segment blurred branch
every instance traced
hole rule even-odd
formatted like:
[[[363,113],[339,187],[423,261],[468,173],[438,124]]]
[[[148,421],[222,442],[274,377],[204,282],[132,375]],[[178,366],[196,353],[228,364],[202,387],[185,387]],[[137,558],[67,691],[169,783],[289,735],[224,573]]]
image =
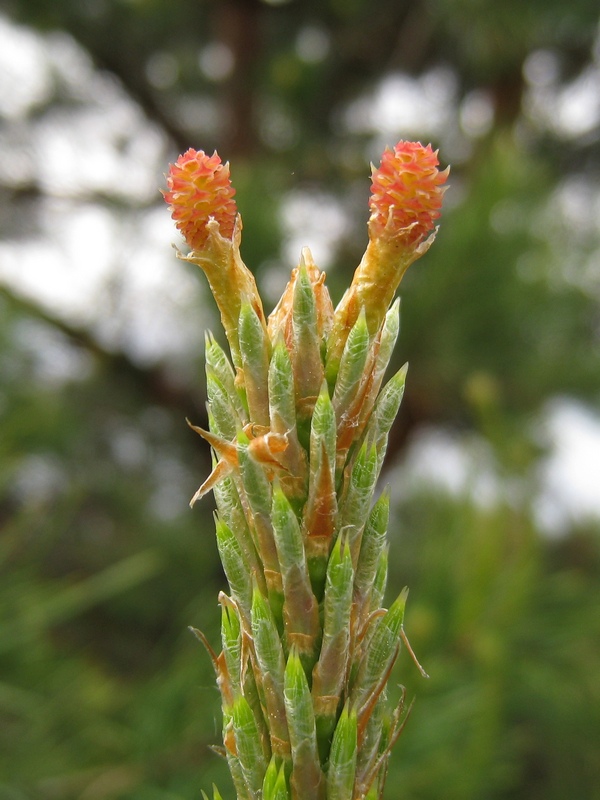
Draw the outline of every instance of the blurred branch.
[[[91,608],[152,578],[164,568],[161,560],[160,553],[150,548],[112,564],[105,569],[73,584],[58,588],[51,596],[45,597],[43,601],[30,607],[19,617],[14,618],[4,624],[0,645],[0,652],[5,652],[14,648],[23,646],[36,639],[42,632],[81,614]]]
[[[259,33],[261,17],[266,7],[257,0],[228,0],[218,5],[217,18],[217,36],[232,52],[234,68],[230,77],[224,86],[225,118],[229,134],[225,145],[221,148],[230,155],[248,155],[256,151],[258,143],[256,119],[257,71],[260,59],[260,37]]]
[[[196,388],[192,391],[190,387],[175,383],[164,365],[158,364],[144,368],[137,364],[123,351],[112,351],[103,346],[86,328],[72,324],[30,299],[17,294],[10,288],[5,285],[0,287],[0,298],[4,298],[18,313],[32,318],[47,325],[65,336],[71,344],[86,351],[103,370],[107,370],[116,376],[127,377],[145,399],[146,404],[154,403],[167,408],[180,409],[183,415],[192,413],[201,425],[206,425],[206,410]]]
[[[112,208],[140,211],[143,211],[157,205],[157,196],[150,196],[145,199],[141,199],[137,197],[128,197],[122,194],[118,195],[103,191],[75,191],[71,194],[53,191],[47,188],[43,188],[38,182],[33,180],[14,186],[0,184],[0,198],[3,204],[12,206],[32,202],[44,201],[49,198],[56,198],[62,200],[70,200],[79,204],[103,204]]]
[[[189,147],[190,141],[190,135],[186,128],[179,124],[177,118],[166,110],[160,103],[155,92],[151,88],[140,68],[133,69],[130,61],[121,57],[124,53],[121,49],[104,46],[104,39],[94,36],[94,31],[81,30],[76,33],[79,40],[91,55],[97,67],[108,71],[115,75],[131,97],[141,108],[147,117],[157,123],[173,141],[178,149],[183,151]]]

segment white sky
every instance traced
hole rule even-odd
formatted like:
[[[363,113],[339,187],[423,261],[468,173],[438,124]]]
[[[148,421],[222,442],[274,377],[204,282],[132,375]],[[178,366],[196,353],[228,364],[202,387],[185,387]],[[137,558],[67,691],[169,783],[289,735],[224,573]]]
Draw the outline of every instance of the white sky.
[[[548,456],[542,459],[532,481],[537,488],[534,503],[534,513],[540,529],[553,536],[558,536],[569,530],[570,524],[599,518],[600,512],[600,415],[569,398],[561,397],[552,401],[538,420],[535,427],[539,439],[550,447]],[[502,500],[522,502],[524,498],[511,496],[516,486],[506,486],[501,481],[492,449],[484,439],[471,433],[463,434],[438,428],[421,428],[415,435],[402,462],[392,466],[392,477],[386,473],[384,481],[391,481],[408,494],[425,486],[436,486],[454,496],[468,496],[481,506],[489,507]]]
[[[176,356],[199,346],[193,308],[204,308],[200,282],[175,258],[170,244],[178,239],[165,208],[156,202],[168,161],[167,143],[112,79],[94,72],[88,56],[64,33],[42,36],[16,26],[0,15],[0,114],[6,123],[0,135],[0,173],[8,184],[26,184],[34,175],[51,200],[44,207],[41,232],[32,235],[26,244],[8,239],[0,243],[0,280],[78,324],[90,326],[105,344],[123,347],[143,361]],[[399,73],[384,78],[374,96],[361,97],[346,109],[343,122],[351,132],[371,135],[369,148],[377,152],[401,130],[406,137],[414,130],[428,130],[450,160],[468,156],[469,141],[485,134],[493,123],[493,108],[485,93],[471,92],[456,112],[455,81],[450,69],[438,68],[415,80]],[[538,423],[554,443],[552,454],[542,466],[541,489],[536,505],[540,525],[550,533],[559,533],[568,520],[600,515],[600,417],[565,398],[555,400]],[[540,50],[530,56],[523,69],[529,86],[525,111],[536,125],[550,127],[565,137],[582,137],[600,123],[600,64],[596,61],[567,87],[559,85],[556,55]],[[405,461],[413,480],[426,479],[453,492],[472,491],[485,503],[493,499],[497,480],[486,447],[438,430],[421,432]],[[332,197],[293,192],[284,208],[282,221],[288,237],[283,253],[291,268],[296,262],[302,245],[309,244],[318,263],[325,268],[337,241],[347,233],[343,210]],[[50,98],[57,80],[74,103],[63,111],[56,107],[31,125],[26,116]],[[97,193],[115,195],[123,204],[123,212],[117,215],[92,197]],[[315,47],[327,48],[327,41],[314,37],[300,44],[311,55]],[[600,216],[600,202],[596,186],[593,202]],[[207,328],[216,323],[205,311]]]

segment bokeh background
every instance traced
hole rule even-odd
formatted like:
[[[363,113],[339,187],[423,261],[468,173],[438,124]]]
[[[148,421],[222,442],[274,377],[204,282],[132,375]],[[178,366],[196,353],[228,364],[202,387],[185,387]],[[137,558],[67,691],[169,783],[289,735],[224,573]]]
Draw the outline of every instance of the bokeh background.
[[[395,366],[410,361],[408,388],[381,481],[392,489],[390,597],[406,583],[411,589],[406,624],[411,643],[431,677],[425,681],[404,653],[395,677],[417,701],[391,761],[388,800],[590,800],[600,797],[600,34],[598,0],[99,0],[4,0],[0,16],[0,794],[1,800],[196,800],[215,780],[228,798],[233,797],[225,768],[208,746],[219,741],[219,702],[209,660],[186,626],[199,626],[218,647],[217,592],[225,586],[214,544],[211,497],[190,512],[186,503],[208,472],[208,452],[183,419],[204,423],[203,331],[218,328],[218,318],[201,275],[176,260],[170,243],[180,242],[159,193],[168,163],[191,145],[229,159],[245,226],[242,250],[271,308],[303,246],[310,245],[337,302],[365,247],[370,162],[401,137],[432,142],[453,174],[437,243],[403,280],[402,330]]]

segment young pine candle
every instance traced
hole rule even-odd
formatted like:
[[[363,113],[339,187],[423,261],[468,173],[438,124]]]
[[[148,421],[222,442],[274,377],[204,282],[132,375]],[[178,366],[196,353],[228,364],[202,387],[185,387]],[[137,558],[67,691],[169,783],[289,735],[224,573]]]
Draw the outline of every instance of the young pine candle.
[[[383,604],[387,574],[389,491],[375,496],[388,438],[402,399],[407,366],[384,382],[399,330],[399,303],[393,300],[405,270],[432,246],[449,169],[440,170],[436,151],[415,142],[402,141],[383,153],[379,167],[373,167],[367,249],[341,302],[334,310],[322,273],[305,247],[278,304],[267,319],[253,275],[240,258],[241,226],[229,170],[218,155],[190,149],[171,165],[164,194],[176,225],[191,250],[180,258],[203,269],[218,306],[229,347],[228,355],[210,334],[206,341],[206,372],[210,430],[191,425],[212,447],[213,469],[192,500],[214,491],[217,542],[230,593],[221,593],[222,625],[221,652],[217,655],[198,630],[212,658],[222,699],[223,746],[238,800],[371,800],[382,797],[388,759],[406,718],[402,700],[395,708],[387,699],[387,682],[405,637],[403,629],[406,589],[386,609]]]

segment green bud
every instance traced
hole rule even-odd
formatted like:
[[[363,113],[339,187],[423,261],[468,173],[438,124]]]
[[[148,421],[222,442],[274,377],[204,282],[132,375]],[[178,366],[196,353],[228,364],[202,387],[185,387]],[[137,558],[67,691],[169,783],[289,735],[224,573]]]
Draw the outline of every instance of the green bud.
[[[367,598],[375,580],[381,553],[385,546],[389,515],[390,497],[389,492],[385,491],[373,506],[363,533],[355,577],[355,590],[359,601]]]
[[[251,457],[248,451],[249,440],[245,433],[238,431],[237,448],[240,472],[245,493],[249,503],[253,516],[260,516],[267,520],[270,518],[272,495],[271,483],[268,479],[262,466]]]
[[[209,412],[210,430],[223,438],[232,441],[235,437],[238,429],[242,427],[242,422],[231,400],[231,396],[225,389],[219,380],[213,375],[209,374],[207,377],[207,391]]]
[[[389,547],[386,542],[380,554],[374,581],[371,591],[371,595],[369,605],[369,613],[378,610],[382,605],[387,583],[388,571],[388,553]]]
[[[282,576],[284,596],[284,625],[286,640],[288,647],[295,644],[307,669],[312,668],[319,631],[319,614],[317,601],[313,593],[306,562],[302,533],[296,516],[287,498],[281,488],[277,485],[273,492],[272,521],[274,534]]]
[[[239,341],[246,394],[250,419],[253,423],[265,426],[269,426],[268,377],[270,354],[270,344],[266,330],[253,307],[250,303],[244,302],[241,307],[238,327]]]
[[[335,479],[336,451],[336,425],[335,414],[326,383],[324,381],[314,409],[310,438],[310,473],[308,498],[305,506],[302,525],[305,539],[310,576],[315,593],[320,600],[323,592],[328,558],[337,518],[338,509]]]
[[[249,440],[243,432],[239,432],[237,448],[240,472],[245,493],[249,508],[249,525],[258,554],[262,562],[271,606],[276,618],[278,626],[282,626],[282,610],[283,602],[282,581],[271,521],[272,485],[267,478],[263,467],[252,458],[248,451]]]
[[[273,491],[272,520],[279,557],[280,564],[284,573],[289,571],[292,566],[297,565],[303,566],[305,560],[304,549],[300,527],[296,516],[286,496],[278,484],[276,484]]]
[[[254,541],[246,520],[246,516],[234,480],[228,477],[216,484],[213,490],[219,516],[234,534],[239,544],[251,574],[255,576],[261,589],[266,589],[262,567],[258,557]]]
[[[228,766],[234,786],[236,794],[236,800],[253,800],[254,795],[250,794],[241,766],[239,759],[228,751],[226,751],[226,758]]]
[[[213,486],[213,492],[219,515],[232,530],[239,536],[239,532],[243,531],[244,539],[250,536],[243,507],[235,484],[231,477],[227,477]]]
[[[255,588],[252,606],[252,632],[257,663],[260,675],[269,724],[273,753],[288,758],[289,737],[285,711],[284,694],[284,679],[285,663],[281,641],[270,607],[259,590]]]
[[[382,730],[385,718],[387,701],[387,693],[385,687],[381,692],[369,717],[365,727],[357,758],[357,786],[362,784],[361,788],[366,789],[373,781],[376,772],[373,768],[376,764],[381,751],[380,745],[382,736]]]
[[[338,506],[333,465],[330,464],[327,452],[323,446],[320,461],[317,469],[311,480],[308,498],[304,508],[302,522],[308,567],[312,586],[316,597],[321,600],[323,593],[328,560],[337,520]]]
[[[357,754],[357,716],[354,708],[349,714],[347,704],[341,714],[335,730],[332,743],[327,776],[327,800],[347,800],[353,796]]]
[[[310,691],[307,678],[297,651],[293,649],[289,655],[285,669],[284,681],[286,710],[289,722],[290,738],[293,755],[295,746],[305,741],[312,741],[316,748],[316,741],[314,715]]]
[[[314,290],[305,265],[301,262],[294,288],[292,307],[292,357],[296,394],[296,405],[300,416],[306,418],[311,416],[313,406],[320,389],[323,378],[323,368],[320,351],[320,342],[318,330],[318,317]]]
[[[350,550],[340,537],[336,542],[329,559],[326,582],[323,616],[323,641],[319,661],[315,669],[313,691],[318,687],[324,696],[340,695],[345,676],[348,653],[348,647],[353,588],[353,569]]]
[[[351,549],[353,564],[357,563],[363,529],[368,519],[370,503],[379,473],[379,467],[377,453],[374,447],[368,448],[366,442],[361,448],[352,469],[349,484],[340,504],[340,510],[338,528],[338,536],[343,535]]]
[[[227,390],[233,394],[235,389],[234,385],[235,377],[235,372],[225,352],[210,332],[205,333],[205,356],[207,373],[213,374],[220,380]]]
[[[262,796],[262,800],[290,800],[290,795],[286,775],[285,765],[282,763],[280,758],[272,757],[266,772],[263,788]]]
[[[258,664],[262,674],[270,673],[278,686],[283,687],[283,679],[285,663],[280,639],[270,607],[261,592],[256,588],[253,593],[252,610],[252,630]]]
[[[222,800],[222,796],[220,794],[216,786],[213,783],[213,800]],[[203,791],[202,790],[202,795],[204,799],[205,800],[209,800],[209,799],[205,792]]]
[[[354,439],[358,439],[369,419],[378,395],[386,371],[392,356],[394,347],[399,333],[399,297],[388,312],[377,335],[373,349],[374,362],[371,366],[371,373],[363,395],[357,398],[360,405],[352,409],[355,418],[348,421],[355,424]],[[342,437],[345,441],[347,435],[342,433]]]
[[[364,309],[362,309],[360,314],[350,332],[343,351],[332,400],[338,422],[349,407],[354,396],[357,392],[365,375],[365,367],[371,344],[371,340],[367,325]]]
[[[377,449],[379,469],[383,461],[387,447],[388,434],[397,415],[403,397],[408,366],[406,363],[390,380],[383,389],[377,401],[366,431],[365,440]]]
[[[400,298],[397,298],[388,311],[386,315],[382,326],[379,350],[377,355],[374,376],[374,381],[378,386],[388,366],[398,337],[400,325]]]
[[[242,647],[241,624],[237,613],[233,606],[223,601],[222,606],[221,637],[223,653],[225,660],[233,693],[236,697],[241,691],[240,683],[242,670],[242,656],[241,651]]]
[[[217,517],[215,518],[217,545],[223,566],[230,588],[232,595],[245,615],[249,620],[252,598],[252,589],[251,574],[240,545],[234,534],[226,524]]]
[[[279,338],[274,347],[269,367],[268,382],[268,388],[270,408],[270,418],[271,430],[280,433],[284,433],[296,427],[296,412],[294,382],[292,367],[289,352],[283,339]]]
[[[290,795],[287,782],[284,764],[282,764],[278,773],[273,795],[273,800],[290,800]]]
[[[310,691],[304,668],[296,651],[292,650],[287,662],[285,672],[285,702],[291,745],[293,768],[291,781],[295,797],[318,798],[322,775],[318,754],[314,714]]]
[[[323,640],[318,661],[313,671],[313,679],[312,692],[316,717],[318,744],[321,762],[325,763],[328,758],[332,734],[335,727],[339,702],[346,677],[350,636],[350,621],[352,608],[353,572],[350,550],[347,546],[342,547],[342,540],[338,538],[329,558],[324,603]]]
[[[251,708],[244,696],[240,696],[236,700],[233,707],[232,716],[237,755],[246,784],[252,797],[258,797],[263,784],[266,767],[266,762],[261,739],[255,719]]]
[[[205,350],[206,370],[207,378],[214,378],[223,388],[235,410],[236,414],[244,424],[248,422],[247,414],[239,392],[235,384],[235,372],[225,352],[214,338],[209,332],[205,338]]]
[[[231,752],[227,744],[232,745],[231,738],[235,739],[235,735],[233,731],[233,723],[231,715],[224,714],[224,732],[223,739],[226,744],[225,751],[228,766],[233,782],[238,800],[252,800],[242,769],[239,759],[235,754]]]
[[[269,368],[269,410],[271,431],[287,435],[287,448],[278,456],[283,469],[280,473],[280,479],[287,496],[300,508],[306,499],[307,469],[306,452],[299,442],[296,424],[296,414],[294,381],[290,356],[282,336],[281,336],[275,344]]]
[[[335,412],[329,394],[326,382],[323,382],[315,405],[311,424],[310,445],[310,469],[311,481],[320,464],[323,447],[327,454],[330,465],[334,467],[336,459],[336,425]]]
[[[261,737],[261,741],[268,742],[269,738],[268,726],[263,713],[266,705],[262,688],[258,686],[255,676],[255,672],[252,660],[248,660],[243,671],[243,694],[251,708]]]
[[[367,724],[364,740],[360,747],[357,768],[357,773],[362,773],[357,780],[357,788],[363,792],[368,789],[364,800],[381,800],[387,775],[388,758],[380,759],[381,755],[389,751],[390,738],[392,730],[392,725],[389,712],[384,705],[387,699],[383,691]],[[372,731],[373,740],[378,740],[377,750],[370,752],[369,740]],[[370,754],[370,763],[366,758]],[[362,770],[361,769],[361,759],[363,759]]]
[[[272,756],[266,771],[263,784],[262,796],[262,800],[268,800],[274,796],[280,764],[280,759]]]
[[[399,647],[400,633],[403,620],[408,590],[404,589],[383,617],[378,621],[371,637],[365,640],[365,651],[360,663],[357,676],[351,695],[352,704],[359,709],[369,697],[372,691],[379,685]]]

